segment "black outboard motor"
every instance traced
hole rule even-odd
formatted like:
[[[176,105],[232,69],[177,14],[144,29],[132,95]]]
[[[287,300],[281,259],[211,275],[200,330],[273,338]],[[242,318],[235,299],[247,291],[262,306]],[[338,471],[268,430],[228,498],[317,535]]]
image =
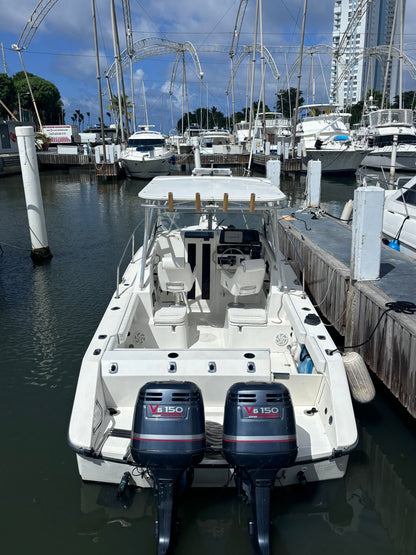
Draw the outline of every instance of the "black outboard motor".
[[[181,489],[192,478],[192,467],[203,460],[205,449],[205,426],[203,400],[200,390],[193,382],[183,382],[167,381],[165,382],[149,382],[140,389],[136,403],[131,440],[131,455],[137,464],[148,469],[154,480],[154,488],[158,495],[158,519],[156,525],[156,534],[158,538],[158,555],[165,555],[169,550],[172,529],[174,524],[175,498]]]
[[[279,469],[293,465],[297,454],[296,429],[293,407],[288,389],[284,385],[276,383],[249,382],[235,384],[228,390],[224,414],[223,439],[223,454],[228,463],[236,469],[236,483],[238,491],[251,504],[253,519],[248,526],[257,551],[263,555],[269,555],[270,503],[270,495]]]

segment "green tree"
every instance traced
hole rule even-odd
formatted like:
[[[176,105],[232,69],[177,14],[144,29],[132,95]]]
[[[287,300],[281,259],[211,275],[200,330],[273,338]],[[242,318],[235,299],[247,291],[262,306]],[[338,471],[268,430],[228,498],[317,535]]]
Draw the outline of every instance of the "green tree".
[[[350,112],[351,114],[351,119],[350,124],[353,125],[361,122],[363,115],[371,106],[373,110],[375,106],[380,109],[382,97],[382,93],[377,90],[372,90],[367,92],[365,96],[365,101],[362,100],[351,106],[347,106],[345,111]],[[385,102],[385,108],[389,108],[391,104]]]
[[[416,101],[416,91],[407,91],[402,93],[402,108],[409,109],[414,109]],[[394,96],[394,103],[393,101],[392,107],[397,108],[399,107],[399,95]]]
[[[59,124],[61,117],[63,105],[59,91],[54,84],[28,72],[28,77],[37,106],[42,123],[47,124]],[[17,92],[20,94],[22,108],[32,110],[32,103],[30,95],[26,94],[29,92],[25,76],[23,71],[16,73],[13,77],[13,82]]]
[[[125,121],[125,125],[128,133],[129,131],[129,123],[132,119],[132,114],[129,110],[133,107],[132,103],[127,99],[130,98],[126,95],[121,97],[121,107],[124,118],[126,113],[128,121]],[[110,103],[107,107],[106,105],[106,110],[110,110],[114,115],[116,121],[118,124],[119,110],[119,100],[117,95],[112,95]]]
[[[74,115],[75,119],[78,123],[80,131],[81,130],[82,130],[84,119],[84,115],[80,112],[79,108],[78,110],[75,110],[75,114]]]
[[[192,112],[184,114],[182,118],[177,122],[177,128],[178,132],[188,127],[188,120],[190,125],[194,124],[201,125],[201,114],[202,116],[202,127],[203,129],[216,127],[222,129],[227,127],[227,120],[224,114],[214,106],[208,110],[208,115],[206,109],[198,108]],[[208,116],[208,122],[206,121]]]
[[[0,76],[0,99],[7,107],[12,112],[17,110],[17,92],[12,78],[2,73]],[[10,119],[10,116],[5,108],[0,104],[0,118],[5,119]]]
[[[277,93],[277,97],[275,107],[276,111],[282,114],[283,117],[288,118],[292,117],[294,112],[296,101],[296,88],[291,87],[288,89],[282,89]],[[303,92],[299,90],[299,107],[304,103],[304,99],[302,96]]]

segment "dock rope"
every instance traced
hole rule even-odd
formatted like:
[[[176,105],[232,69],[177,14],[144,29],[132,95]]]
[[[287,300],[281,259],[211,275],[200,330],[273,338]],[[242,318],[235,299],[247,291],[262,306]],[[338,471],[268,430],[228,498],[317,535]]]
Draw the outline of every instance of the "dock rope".
[[[396,313],[401,313],[409,315],[412,315],[416,313],[416,304],[412,302],[408,301],[393,301],[385,304],[386,308],[380,316],[374,328],[368,338],[363,342],[359,344],[355,345],[351,345],[342,347],[332,350],[327,350],[327,354],[331,355],[337,352],[345,351],[345,349],[349,349],[358,348],[368,343],[372,338],[376,330],[380,324],[383,318],[388,312],[393,311]]]
[[[5,246],[19,250],[24,250],[22,251],[31,252],[29,251],[31,250],[26,247],[22,247],[15,245],[10,244],[5,242],[0,242],[0,246],[1,254],[5,253],[2,247],[3,246]]]

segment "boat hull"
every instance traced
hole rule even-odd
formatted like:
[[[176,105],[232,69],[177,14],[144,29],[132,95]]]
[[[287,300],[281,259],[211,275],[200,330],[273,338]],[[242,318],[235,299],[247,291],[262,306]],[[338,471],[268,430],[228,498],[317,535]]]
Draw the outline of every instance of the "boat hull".
[[[141,159],[125,158],[120,158],[120,165],[125,171],[128,177],[143,179],[150,179],[159,175],[168,175],[170,172],[170,164],[171,156],[169,153],[168,155],[151,158],[149,157]]]
[[[369,168],[389,170],[391,166],[392,148],[390,147],[384,147],[380,148],[377,148],[369,152],[362,161],[361,165]],[[395,167],[396,171],[410,171],[414,172],[416,169],[416,146],[412,146],[407,148],[397,148]]]
[[[128,464],[93,458],[82,455],[77,455],[77,461],[79,473],[82,479],[87,482],[94,482],[114,484],[119,484],[122,476],[128,470],[132,475],[130,484],[143,488],[153,487],[152,482],[146,479],[144,470]],[[329,457],[325,460],[314,462],[300,462],[290,467],[281,469],[276,478],[275,486],[280,487],[299,484],[299,473],[302,473],[302,478],[308,482],[314,482],[342,478],[347,470],[349,454],[336,458]],[[223,461],[213,460],[204,460],[201,464],[195,467],[192,486],[199,488],[209,488],[216,487],[221,488],[225,486],[234,487],[233,477],[233,469]]]
[[[331,174],[347,174],[356,172],[367,152],[366,150],[342,149],[306,149],[306,156],[303,161],[303,169],[307,171],[307,164],[309,160],[321,161],[322,173]]]

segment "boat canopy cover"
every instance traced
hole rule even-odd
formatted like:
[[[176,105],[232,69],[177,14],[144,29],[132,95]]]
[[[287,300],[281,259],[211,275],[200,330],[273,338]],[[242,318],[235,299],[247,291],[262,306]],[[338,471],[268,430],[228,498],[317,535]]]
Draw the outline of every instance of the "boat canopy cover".
[[[278,203],[286,198],[282,191],[267,178],[206,176],[157,176],[139,192],[139,197],[147,201],[163,202],[168,200],[169,192],[173,195],[174,201],[190,202],[194,201],[197,193],[199,193],[201,201],[207,202],[222,202],[226,192],[230,202],[250,202],[252,193],[254,194],[256,203]]]

